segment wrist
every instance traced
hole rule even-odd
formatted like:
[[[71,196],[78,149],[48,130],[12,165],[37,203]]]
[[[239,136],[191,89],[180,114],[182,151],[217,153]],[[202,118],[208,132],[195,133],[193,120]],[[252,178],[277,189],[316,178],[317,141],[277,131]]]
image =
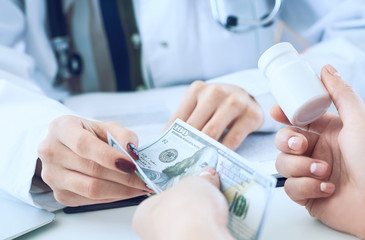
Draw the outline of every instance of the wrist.
[[[351,220],[351,224],[353,224],[353,230],[350,232],[355,235],[361,239],[365,239],[365,191],[358,191],[353,195],[353,199],[356,199],[357,204],[352,206],[355,206],[354,212],[356,212],[356,218]]]

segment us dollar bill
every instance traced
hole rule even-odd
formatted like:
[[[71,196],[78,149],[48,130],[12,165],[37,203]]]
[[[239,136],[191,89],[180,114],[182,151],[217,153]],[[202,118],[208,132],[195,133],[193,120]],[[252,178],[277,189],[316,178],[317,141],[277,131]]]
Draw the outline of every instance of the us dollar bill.
[[[233,236],[237,239],[257,239],[261,231],[269,204],[271,199],[271,194],[276,182],[275,178],[264,174],[252,167],[250,162],[228,148],[182,121],[178,118],[163,135],[153,143],[140,147],[139,152],[140,159],[136,162],[129,155],[116,141],[109,133],[108,140],[110,145],[125,153],[137,166],[137,175],[153,190],[157,193],[164,191],[173,186],[185,177],[198,175],[203,167],[209,166],[215,168],[220,177],[221,183],[221,190],[226,198],[229,205],[229,222],[228,226]]]

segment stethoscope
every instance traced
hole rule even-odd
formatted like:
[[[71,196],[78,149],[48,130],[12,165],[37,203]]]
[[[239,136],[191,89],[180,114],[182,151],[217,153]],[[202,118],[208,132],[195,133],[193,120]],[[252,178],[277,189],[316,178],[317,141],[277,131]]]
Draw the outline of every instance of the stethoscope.
[[[221,19],[221,13],[220,9],[218,5],[218,0],[211,0],[211,10],[213,17],[217,22],[221,26],[227,30],[233,32],[246,32],[253,29],[260,27],[265,27],[271,25],[275,17],[278,13],[282,4],[283,0],[275,0],[275,4],[270,12],[256,19],[248,19],[240,18],[234,15],[228,15],[223,23]],[[255,4],[250,0],[251,4]]]
[[[56,56],[58,68],[57,74],[55,79],[53,83],[56,86],[64,84],[68,82],[68,85],[71,81],[76,82],[75,79],[80,77],[82,73],[83,67],[83,62],[80,54],[73,50],[71,44],[70,40],[66,26],[66,20],[62,9],[62,4],[61,0],[47,0],[48,23],[49,27],[49,35],[52,47]],[[80,91],[78,85],[76,90],[72,90],[76,92]]]

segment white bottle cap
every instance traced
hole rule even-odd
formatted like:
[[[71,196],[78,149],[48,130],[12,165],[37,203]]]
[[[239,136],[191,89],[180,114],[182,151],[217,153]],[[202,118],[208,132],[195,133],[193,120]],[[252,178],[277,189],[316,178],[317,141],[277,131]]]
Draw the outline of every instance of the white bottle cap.
[[[290,43],[284,42],[273,46],[263,53],[258,62],[258,67],[270,81],[270,88],[273,95],[289,120],[293,125],[300,126],[304,126],[316,120],[326,112],[331,103],[331,100],[326,90],[321,81],[306,62],[302,61],[294,47]]]
[[[258,67],[261,72],[267,77],[266,72],[267,68],[270,64],[273,61],[279,57],[286,54],[294,54],[298,57],[298,54],[296,50],[290,43],[286,42],[282,42],[275,45],[266,50],[261,56],[258,62]]]

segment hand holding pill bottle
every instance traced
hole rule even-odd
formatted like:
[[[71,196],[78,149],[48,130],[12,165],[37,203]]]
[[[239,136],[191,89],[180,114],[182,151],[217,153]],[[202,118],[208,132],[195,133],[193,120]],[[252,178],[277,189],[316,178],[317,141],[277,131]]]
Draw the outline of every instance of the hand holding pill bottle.
[[[309,64],[301,60],[297,51],[290,43],[282,42],[271,47],[263,53],[258,62],[258,67],[270,81],[270,89],[274,97],[289,120],[294,126],[304,126],[316,120],[326,112],[332,102],[326,89],[319,78],[310,67]]]

